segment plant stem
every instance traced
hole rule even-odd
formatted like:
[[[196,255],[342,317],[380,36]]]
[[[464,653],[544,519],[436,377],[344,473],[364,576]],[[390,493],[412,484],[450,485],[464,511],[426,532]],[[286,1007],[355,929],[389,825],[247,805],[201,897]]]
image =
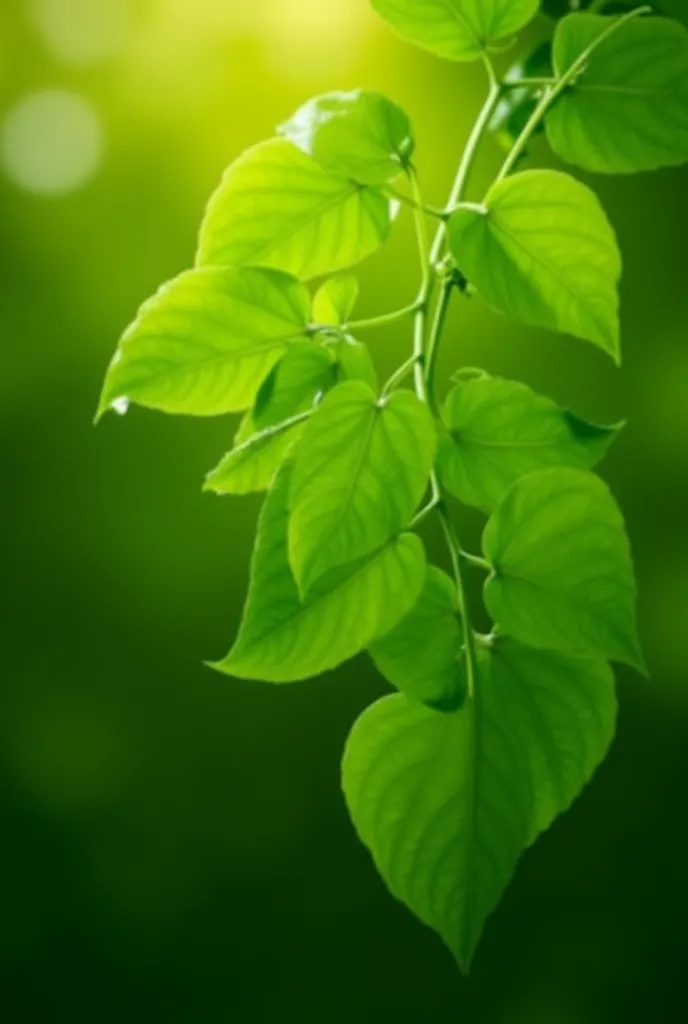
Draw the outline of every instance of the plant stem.
[[[591,56],[613,35],[628,22],[642,15],[652,13],[652,7],[642,6],[623,16],[613,20],[609,26],[584,50],[565,73],[546,89],[537,106],[506,159],[494,183],[502,181],[510,174],[523,154],[535,131],[554,102],[575,80],[584,70]]]
[[[341,327],[342,331],[352,331],[380,327],[397,321],[403,319],[416,313],[418,309],[418,301],[395,311],[370,318],[351,322]]]
[[[507,89],[513,89],[551,86],[555,84],[557,80],[551,77],[524,77],[505,80],[502,86]]]
[[[414,369],[418,362],[418,358],[415,353],[402,364],[397,369],[390,377],[383,387],[381,393],[381,399],[385,399],[390,392]]]
[[[437,507],[440,520],[451,559],[455,578],[458,599],[464,620],[467,679],[467,688],[469,700],[474,698],[478,671],[477,666],[477,656],[475,636],[472,625],[467,593],[461,560],[462,552],[460,543],[456,530],[444,504],[440,502]]]
[[[408,196],[400,192],[392,186],[387,186],[385,192],[390,198],[395,199],[407,206],[415,209],[419,208],[416,199]],[[420,208],[427,214],[437,219],[445,220],[449,217],[447,212],[431,205],[424,203]]]
[[[428,315],[436,280],[435,269],[441,256],[446,236],[446,222],[440,224],[429,252],[424,209],[416,176],[412,171],[411,182],[416,202],[415,215],[416,232],[421,263],[422,280],[415,313],[413,359],[416,394],[437,414],[434,385],[437,357],[453,289],[453,282],[449,280],[443,282],[426,351],[425,340]],[[470,698],[474,698],[477,678],[477,656],[475,639],[461,560],[461,544],[443,500],[439,483],[434,472],[431,477],[432,495],[427,506],[419,512],[414,521],[416,526],[434,509],[438,513],[451,559],[458,599],[464,619],[468,693]],[[449,198],[446,210],[450,211],[464,198],[480,143],[500,98],[502,90],[489,57],[485,56],[484,61],[490,82],[489,95],[479,114],[464,151]]]
[[[444,280],[435,310],[434,318],[430,333],[425,356],[425,379],[429,405],[435,416],[439,415],[435,383],[438,350],[442,337],[450,305],[454,284],[452,280]]]
[[[479,556],[474,555],[462,549],[460,553],[461,557],[469,564],[486,572],[493,573],[493,566],[485,559]]]

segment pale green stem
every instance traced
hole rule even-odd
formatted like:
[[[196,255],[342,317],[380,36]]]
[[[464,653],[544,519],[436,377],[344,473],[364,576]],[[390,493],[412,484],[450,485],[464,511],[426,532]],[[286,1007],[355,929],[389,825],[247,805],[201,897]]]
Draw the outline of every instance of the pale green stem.
[[[418,301],[414,303],[395,311],[370,318],[351,322],[342,326],[341,330],[351,332],[359,330],[381,327],[413,315],[418,311]]]
[[[415,211],[416,232],[422,269],[422,282],[418,300],[414,326],[414,349],[415,383],[417,396],[435,411],[436,405],[431,389],[434,383],[435,368],[439,346],[446,319],[453,283],[449,281],[444,282],[435,315],[427,352],[425,346],[425,339],[428,313],[436,278],[434,271],[441,256],[446,236],[446,223],[440,225],[429,253],[425,220],[417,179],[414,173],[411,178],[417,203]],[[466,636],[467,685],[469,697],[474,697],[477,677],[477,652],[461,559],[461,545],[456,531],[442,499],[442,492],[435,473],[431,477],[432,495],[428,504],[416,517],[415,524],[419,523],[433,509],[438,513],[451,559],[459,603],[463,614]],[[488,56],[484,60],[490,81],[490,92],[472,131],[458,169],[447,206],[448,211],[453,209],[464,197],[480,143],[500,98],[501,88]]]
[[[477,664],[477,654],[475,636],[472,623],[461,559],[462,553],[460,542],[453,523],[444,504],[440,502],[437,507],[440,520],[452,563],[457,590],[457,596],[464,620],[467,680],[467,689],[469,698],[473,698],[475,694],[478,671]]]
[[[493,571],[493,566],[485,559],[479,556],[474,555],[464,550],[460,550],[461,557],[469,564],[485,572],[492,573]]]
[[[506,159],[495,181],[500,182],[510,174],[523,154],[534,133],[540,125],[551,106],[584,70],[591,56],[626,23],[642,15],[652,13],[652,7],[644,6],[614,20],[610,24],[579,56],[567,71],[550,86],[546,89],[537,106]]]
[[[418,208],[418,202],[413,198],[408,196],[391,186],[385,187],[385,194],[389,197],[397,200],[405,205],[415,209]],[[447,212],[431,205],[424,203],[421,208],[425,213],[437,219],[444,220],[448,217]]]
[[[414,370],[418,362],[418,358],[415,353],[411,357],[404,362],[390,377],[382,389],[381,398],[383,399]]]
[[[508,89],[535,88],[550,86],[554,85],[557,80],[551,77],[528,77],[508,79],[503,82],[503,87]]]

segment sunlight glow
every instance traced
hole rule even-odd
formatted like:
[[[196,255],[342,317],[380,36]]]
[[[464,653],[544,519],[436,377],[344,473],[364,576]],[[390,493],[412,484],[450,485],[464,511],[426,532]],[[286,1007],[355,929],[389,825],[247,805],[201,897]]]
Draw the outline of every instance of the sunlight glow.
[[[366,4],[344,0],[268,0],[265,5],[266,15],[263,33],[271,62],[288,76],[306,80],[327,71],[340,72],[354,64],[360,56],[369,21],[369,12]]]
[[[57,58],[67,63],[82,64],[94,64],[108,59],[120,52],[126,43],[131,17],[132,0],[29,0],[29,12],[31,19],[49,51]]]

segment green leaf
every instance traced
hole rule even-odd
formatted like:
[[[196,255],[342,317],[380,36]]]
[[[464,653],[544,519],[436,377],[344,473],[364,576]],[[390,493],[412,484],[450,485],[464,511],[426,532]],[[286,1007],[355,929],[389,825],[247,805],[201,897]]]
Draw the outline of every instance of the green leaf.
[[[279,133],[291,141],[303,152],[314,159],[329,173],[367,185],[380,186],[392,180],[408,167],[415,146],[410,122],[405,112],[381,94],[371,91],[358,89],[351,92],[334,92],[313,99],[300,108],[291,120],[279,127]]]
[[[466,675],[463,660],[463,629],[456,598],[456,589],[450,577],[437,568],[429,566],[423,590],[417,603],[390,633],[373,644],[370,653],[377,668],[387,679],[410,699],[441,710],[456,709],[465,697]]]
[[[606,753],[613,734],[616,708],[612,676],[603,662],[567,659],[557,654],[530,651],[504,639],[493,654],[483,655],[477,693],[459,710],[445,715],[408,701],[403,695],[387,697],[367,710],[357,721],[349,738],[343,760],[343,788],[353,822],[391,892],[443,938],[464,971],[468,970],[485,922],[513,875],[519,855],[556,815],[567,808]]]
[[[436,432],[428,408],[410,391],[398,391],[380,400],[367,385],[356,381],[338,385],[328,394],[305,429],[297,452],[292,482],[289,539],[290,562],[301,592],[305,594],[324,573],[370,554],[407,526],[429,483],[436,447]]]
[[[251,417],[256,431],[276,425],[300,412],[307,410],[336,382],[336,370],[332,348],[320,346],[311,341],[293,346],[281,360],[266,379],[259,390]]]
[[[220,186],[210,201],[201,230],[197,264],[203,265],[267,266],[287,271],[304,280],[346,268],[372,254],[389,237],[391,204],[379,191],[327,173],[312,159],[285,139],[275,139],[259,145],[247,151],[228,169]]]
[[[551,651],[537,650],[521,644],[509,637],[496,638],[491,649],[481,658],[481,670],[500,691],[516,691],[520,698],[518,703],[519,721],[513,732],[523,737],[530,768],[533,815],[531,841],[550,826],[557,816],[567,810],[607,755],[615,732],[617,709],[614,676],[608,664],[600,659],[570,657]]]
[[[254,409],[244,418],[236,437],[236,447],[227,453],[218,466],[207,476],[204,489],[220,494],[242,495],[268,489],[285,457],[303,431],[304,420],[297,415],[312,408],[317,398],[334,384],[336,370],[331,349],[318,347],[311,341],[293,346],[267,377],[259,391]]]
[[[504,632],[533,647],[558,650],[572,655],[593,656],[622,661],[645,672],[643,657],[636,631],[635,605],[636,591],[630,549],[621,514],[607,486],[593,475],[572,469],[550,469],[528,475],[513,486],[486,526],[483,539],[484,554],[493,567],[493,574],[485,584],[485,601],[490,614]]]
[[[309,291],[294,278],[271,270],[215,268],[189,271],[169,283],[143,305],[134,323],[125,332],[106,376],[98,416],[117,403],[130,401],[170,413],[212,415],[243,410],[251,405],[264,378],[292,344],[306,338],[310,306]]]
[[[571,88],[563,94],[546,119],[547,135],[552,148],[562,159],[591,171],[603,173],[628,173],[684,164],[688,159],[688,31],[677,22],[653,17],[630,20],[600,46],[590,58],[586,68]],[[563,19],[557,27],[554,49],[555,67],[559,75],[564,74],[578,58],[609,26],[609,18],[590,14],[576,14]]]
[[[347,334],[334,343],[332,347],[338,364],[341,380],[357,380],[368,384],[371,389],[377,393],[379,389],[378,375],[373,361],[367,346]]]
[[[418,599],[425,577],[425,558],[422,544],[416,536],[407,533],[393,539],[366,559],[330,574],[316,585],[305,600],[301,600],[289,566],[287,540],[292,463],[288,460],[280,471],[263,507],[252,564],[249,594],[237,641],[225,660],[212,666],[220,671],[237,677],[279,683],[302,680],[333,668],[365,649],[375,638],[389,632]]]
[[[589,470],[602,458],[621,428],[598,426],[588,423],[520,383],[487,377],[462,381],[449,393],[443,411],[443,420],[448,432],[440,436],[438,451],[438,470],[442,486],[465,504],[487,510],[494,509],[514,482],[533,471],[559,465]]]
[[[497,183],[488,193],[484,206],[461,206],[449,221],[450,247],[459,269],[496,310],[530,324],[566,332],[590,341],[620,361],[617,284],[621,273],[621,258],[613,231],[595,194],[569,176],[557,171],[526,171]]]
[[[313,299],[312,316],[315,324],[340,326],[347,322],[350,317],[358,297],[359,287],[357,278],[351,274],[341,274],[326,281],[317,291]]]
[[[476,60],[492,45],[520,30],[534,17],[539,8],[539,0],[450,0],[372,0],[372,6],[404,39],[447,59],[462,61]]]

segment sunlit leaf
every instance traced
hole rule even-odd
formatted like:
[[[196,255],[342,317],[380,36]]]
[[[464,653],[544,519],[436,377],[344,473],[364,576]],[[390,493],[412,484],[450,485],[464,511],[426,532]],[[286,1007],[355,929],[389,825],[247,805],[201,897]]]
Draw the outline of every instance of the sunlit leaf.
[[[325,572],[370,554],[407,526],[427,487],[435,455],[436,439],[434,424],[426,406],[410,391],[397,391],[382,401],[362,382],[349,382],[338,385],[329,393],[307,425],[297,451],[292,481],[289,538],[290,562],[301,591],[306,593]]]
[[[627,173],[683,164],[688,160],[688,31],[678,22],[655,17],[630,20],[602,43],[589,59],[584,71],[570,89],[566,90],[546,119],[547,135],[553,150],[563,159],[591,171],[607,173]],[[609,18],[590,14],[575,14],[564,19],[558,24],[554,47],[554,61],[558,74],[564,74],[609,25]]]
[[[309,293],[296,279],[273,270],[217,268],[188,271],[168,284],[143,305],[135,321],[125,333],[109,369],[100,402],[99,415],[123,399],[166,412],[211,415],[242,410],[250,407],[264,378],[290,346],[306,338],[310,307]]]
[[[644,661],[636,631],[636,591],[630,549],[621,513],[606,485],[592,474],[570,469],[551,469],[531,474],[515,484],[492,516],[485,529],[483,543],[485,555],[495,570],[485,586],[485,600],[490,615],[508,635],[535,647],[552,649],[573,655],[594,656],[624,662],[644,671]]]
[[[428,571],[423,590],[418,601],[408,615],[403,618],[391,633],[377,641],[370,647],[370,653],[379,671],[409,698],[443,710],[456,708],[465,696],[466,678],[462,654],[463,642],[463,628],[457,604],[456,589],[451,579],[443,571],[431,566]]]
[[[531,651],[504,638],[492,653],[482,655],[476,692],[458,711],[443,714],[409,701],[402,695],[385,698],[362,714],[349,737],[343,761],[343,787],[353,822],[391,892],[440,934],[466,972],[487,919],[512,876],[520,853],[571,803],[605,755],[613,735],[616,705],[611,674],[603,662],[570,659],[548,652]]]
[[[206,478],[205,489],[221,494],[245,494],[268,489],[286,455],[302,432],[304,423],[297,415],[313,407],[316,399],[334,384],[336,368],[332,351],[318,346],[312,342],[304,342],[293,346],[270,373],[259,390],[254,409],[245,416],[235,439],[235,447],[227,453],[220,463]],[[285,422],[292,424],[285,428]]]
[[[230,675],[279,683],[304,679],[331,669],[360,652],[379,636],[388,633],[415,604],[423,585],[426,569],[422,543],[414,535],[404,534],[391,540],[376,552],[355,564],[329,574],[315,585],[303,602],[289,567],[287,540],[289,514],[288,499],[292,466],[288,461],[280,471],[263,507],[252,564],[248,599],[238,637],[227,658],[212,666]]]
[[[378,375],[367,345],[359,342],[350,335],[346,335],[332,345],[337,362],[341,380],[357,380],[368,384],[376,394],[379,388]]]
[[[313,158],[328,172],[367,185],[382,185],[392,180],[408,167],[414,148],[414,142],[410,122],[403,110],[379,93],[358,89],[351,92],[335,92],[314,98],[299,109],[292,119],[280,127],[280,133]]]
[[[441,434],[438,451],[438,470],[443,487],[466,504],[491,511],[496,506],[513,483],[530,472],[557,465],[583,469],[590,469],[602,458],[617,435],[619,427],[596,426],[587,422],[521,383],[485,376],[460,382],[451,391],[445,403],[442,417],[448,432]]]
[[[359,287],[357,278],[351,274],[341,274],[326,281],[317,291],[313,300],[312,317],[316,324],[341,326],[346,323],[350,317],[358,297]]]
[[[285,139],[275,139],[250,149],[229,167],[219,188],[210,201],[201,230],[197,262],[201,265],[267,266],[287,271],[304,280],[349,267],[373,253],[387,238],[390,226],[390,203],[379,191],[327,173],[319,164]]]
[[[491,45],[519,31],[535,16],[541,0],[371,0],[373,7],[403,38],[444,58],[460,61],[477,60]]]
[[[621,273],[621,259],[613,230],[594,192],[569,176],[549,170],[524,172],[499,182],[489,191],[483,206],[465,205],[456,210],[449,223],[451,251],[461,271],[489,304],[499,311],[530,324],[573,334],[597,345],[618,361],[620,357],[617,284]]]

